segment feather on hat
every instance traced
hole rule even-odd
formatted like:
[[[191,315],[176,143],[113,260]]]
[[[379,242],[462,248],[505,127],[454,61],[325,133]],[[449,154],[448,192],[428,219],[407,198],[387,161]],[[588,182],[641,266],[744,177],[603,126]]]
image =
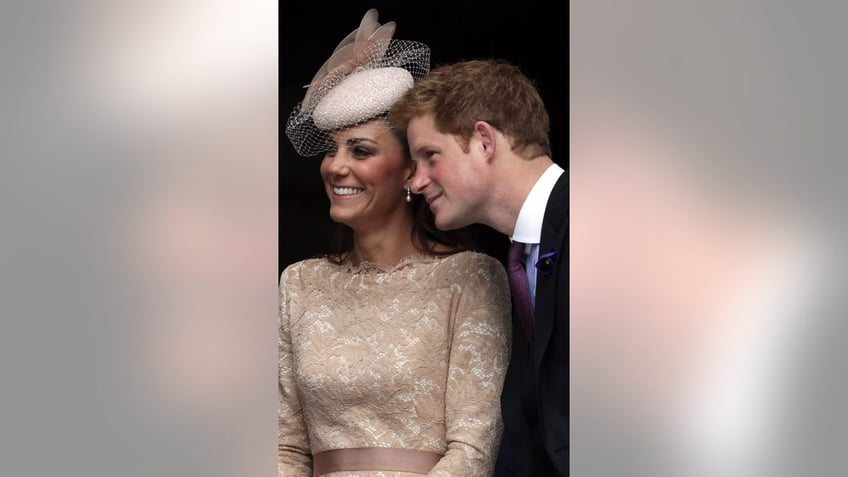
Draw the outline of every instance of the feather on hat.
[[[292,113],[287,124],[286,133],[299,154],[308,156],[329,150],[329,132],[365,121],[385,114],[407,89],[412,87],[415,79],[423,77],[429,70],[430,50],[422,43],[392,39],[396,29],[396,22],[389,22],[383,25],[378,22],[378,11],[370,8],[363,17],[358,28],[349,34],[342,40],[306,86],[307,90],[303,100]]]

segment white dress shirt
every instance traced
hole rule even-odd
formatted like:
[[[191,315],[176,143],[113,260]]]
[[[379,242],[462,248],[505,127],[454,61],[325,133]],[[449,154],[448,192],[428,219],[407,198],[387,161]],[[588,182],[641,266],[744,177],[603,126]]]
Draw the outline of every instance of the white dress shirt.
[[[517,218],[513,234],[509,240],[528,244],[525,250],[526,259],[525,266],[534,305],[536,292],[536,270],[535,265],[538,260],[543,220],[549,197],[558,179],[565,170],[555,163],[548,167],[530,191],[521,208]]]

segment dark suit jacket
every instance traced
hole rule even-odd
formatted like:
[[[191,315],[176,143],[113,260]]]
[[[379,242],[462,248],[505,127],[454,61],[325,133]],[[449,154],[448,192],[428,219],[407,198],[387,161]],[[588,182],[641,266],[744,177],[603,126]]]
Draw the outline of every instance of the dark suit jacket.
[[[568,170],[560,176],[549,198],[545,212],[539,252],[540,256],[555,248],[557,255],[547,274],[537,270],[534,342],[530,344],[513,309],[513,340],[512,355],[505,381],[502,397],[502,407],[505,429],[495,474],[498,477],[516,476],[525,477],[568,476],[569,450],[569,326],[568,193]]]

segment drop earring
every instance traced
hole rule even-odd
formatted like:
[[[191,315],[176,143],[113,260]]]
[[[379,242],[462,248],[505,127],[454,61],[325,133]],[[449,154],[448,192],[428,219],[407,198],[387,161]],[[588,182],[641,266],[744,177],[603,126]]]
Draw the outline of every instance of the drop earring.
[[[411,188],[410,187],[406,187],[406,195],[405,199],[408,203],[412,202]]]

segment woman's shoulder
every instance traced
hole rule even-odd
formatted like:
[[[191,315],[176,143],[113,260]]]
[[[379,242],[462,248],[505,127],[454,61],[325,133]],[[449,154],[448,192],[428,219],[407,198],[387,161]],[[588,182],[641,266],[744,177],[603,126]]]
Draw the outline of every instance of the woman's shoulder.
[[[306,276],[318,273],[334,265],[325,258],[310,258],[293,263],[285,267],[280,277],[280,284],[291,283],[296,281],[300,281]]]
[[[446,266],[444,272],[440,274],[442,283],[449,283],[453,287],[457,287],[463,294],[491,302],[505,303],[509,301],[509,287],[506,271],[502,263],[494,257],[486,253],[471,251],[463,251],[442,259]]]
[[[491,266],[501,266],[501,263],[497,259],[490,255],[482,252],[472,251],[461,251],[448,256],[446,259],[448,259],[459,264],[471,264]]]
[[[502,263],[492,256],[485,253],[473,251],[462,251],[446,257],[440,260],[446,271],[461,277],[469,277],[480,274],[491,275],[500,275],[505,273]]]

